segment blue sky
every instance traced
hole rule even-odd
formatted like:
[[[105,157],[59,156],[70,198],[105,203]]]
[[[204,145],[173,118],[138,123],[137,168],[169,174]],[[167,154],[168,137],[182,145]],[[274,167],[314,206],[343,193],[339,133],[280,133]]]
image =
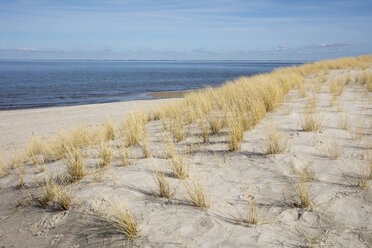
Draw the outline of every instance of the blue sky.
[[[183,59],[283,59],[314,60],[372,53],[372,0],[337,1],[315,0],[311,1],[295,0],[278,1],[260,0],[251,1],[235,0],[189,0],[185,1],[157,0],[67,0],[63,1],[41,0],[0,0],[0,59]]]

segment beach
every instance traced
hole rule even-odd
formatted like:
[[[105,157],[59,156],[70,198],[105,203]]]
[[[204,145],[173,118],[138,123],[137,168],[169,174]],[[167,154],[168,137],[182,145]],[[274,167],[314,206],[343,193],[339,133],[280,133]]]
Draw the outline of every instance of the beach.
[[[352,65],[334,69],[327,65],[303,67],[304,73],[295,68],[288,68],[270,75],[261,75],[248,79],[240,79],[224,88],[208,90],[183,98],[181,94],[172,95],[178,98],[133,101],[87,105],[20,110],[0,111],[0,150],[4,160],[13,164],[8,174],[0,178],[0,246],[11,247],[256,247],[371,247],[372,203],[371,177],[372,93],[362,78],[372,71],[369,61],[365,69]],[[67,130],[80,125],[88,125],[89,129],[82,128],[64,133],[65,147],[72,140],[71,148],[59,158],[51,147],[62,139],[52,139],[60,130]],[[79,175],[71,170],[69,157],[81,161],[84,167]],[[254,99],[245,96],[252,91],[260,93],[263,89],[277,93]],[[33,134],[39,138],[27,150],[27,143]],[[32,152],[40,140],[45,143],[39,152]],[[234,132],[242,132],[240,143],[234,139]],[[261,107],[264,113],[249,108],[250,104]],[[46,199],[49,186],[54,190],[51,198]],[[249,112],[248,118],[235,112],[234,107],[242,113]],[[87,130],[92,131],[92,137],[85,141]],[[18,161],[14,156],[14,148],[20,153]],[[278,84],[288,88],[288,92],[278,88]],[[249,84],[263,81],[261,87]],[[230,105],[222,106],[224,98]],[[218,99],[209,104],[206,99]],[[245,103],[234,102],[245,98]],[[204,115],[209,122],[205,124]],[[242,106],[249,106],[242,111]]]
[[[25,144],[32,136],[32,134],[40,136],[44,138],[56,133],[59,130],[64,130],[80,124],[100,125],[104,122],[106,118],[111,118],[119,123],[129,113],[137,109],[149,111],[154,110],[155,106],[160,105],[169,101],[165,99],[160,100],[142,100],[108,103],[81,105],[65,107],[57,107],[16,110],[0,111],[0,136],[2,137],[0,141],[0,149],[5,157],[9,159],[13,151],[23,149]]]

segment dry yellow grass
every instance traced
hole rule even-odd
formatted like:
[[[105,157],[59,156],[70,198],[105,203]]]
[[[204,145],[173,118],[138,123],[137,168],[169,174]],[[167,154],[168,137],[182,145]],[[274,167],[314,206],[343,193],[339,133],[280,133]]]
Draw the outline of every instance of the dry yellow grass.
[[[4,177],[8,175],[9,175],[10,171],[9,170],[9,165],[5,162],[1,156],[0,157],[0,177]]]
[[[189,177],[189,162],[187,158],[185,150],[181,152],[179,152],[175,153],[173,157],[171,158],[172,166],[173,173],[176,178],[183,179]]]
[[[44,143],[40,137],[36,136],[33,134],[29,141],[28,140],[27,147],[27,156],[31,157],[30,158],[40,154],[43,154],[45,150],[44,145]]]
[[[142,140],[145,133],[145,129],[147,121],[146,115],[142,112],[141,111],[137,111],[130,114],[124,121],[123,126],[124,134],[125,132],[126,145],[130,147],[138,144]]]
[[[104,127],[104,135],[106,140],[114,140],[115,138],[116,127],[115,126],[111,119],[112,118],[107,118],[105,123],[104,124],[103,129]]]
[[[350,127],[349,131],[352,139],[356,141],[361,141],[365,132],[364,123],[364,121],[358,120],[354,128]]]
[[[267,138],[266,136],[266,141],[263,148],[263,153],[266,154],[275,154],[284,153],[288,151],[288,138],[286,137],[282,134],[278,133],[273,123],[272,122],[270,126],[266,128]]]
[[[43,195],[41,199],[41,206],[44,208],[46,208],[53,199],[55,195],[55,188],[56,186],[54,181],[48,178],[47,178],[45,183],[43,187]]]
[[[99,154],[100,160],[99,167],[101,167],[101,168],[110,166],[111,163],[113,158],[113,149],[109,147],[107,143],[103,141],[102,141],[99,147]]]
[[[24,180],[24,176],[25,170],[23,162],[22,164],[19,164],[21,165],[17,167],[19,178],[19,182],[17,186],[19,188],[24,188],[25,184]]]
[[[308,182],[306,181],[301,177],[299,178],[298,178],[296,182],[292,182],[294,188],[297,196],[298,197],[300,206],[303,208],[309,209],[310,211],[313,210],[313,204],[311,196]]]
[[[241,145],[243,140],[243,135],[244,131],[242,123],[238,120],[232,117],[227,120],[227,125],[230,132],[229,146],[229,150],[232,151],[237,151],[241,149]]]
[[[141,142],[141,144],[142,152],[145,158],[147,158],[151,157],[151,152],[150,154],[148,139],[146,134],[145,133]]]
[[[223,117],[216,113],[212,113],[209,117],[209,121],[210,133],[213,135],[219,133],[220,131],[225,125]]]
[[[183,183],[186,189],[187,193],[188,200],[194,204],[196,206],[202,208],[210,208],[210,200],[209,195],[205,190],[199,178],[194,178],[196,179],[190,179],[190,181],[189,182],[183,181]]]
[[[361,84],[365,84],[368,91],[371,92],[372,90],[372,71],[368,70],[364,70],[361,77]]]
[[[370,167],[360,167],[360,170],[358,175],[357,176],[358,179],[355,185],[359,188],[362,189],[369,189],[370,187],[370,182],[372,174],[371,168],[372,170],[372,166],[368,166]]]
[[[339,77],[335,79],[332,79],[329,84],[329,89],[331,93],[336,95],[338,96],[342,95],[345,85],[346,85],[345,80],[343,77]]]
[[[342,114],[344,115],[341,115],[339,120],[338,123],[339,128],[340,128],[347,131],[350,130],[351,125],[349,119],[348,115],[346,114]]]
[[[198,125],[201,131],[201,136],[203,140],[204,143],[208,143],[210,138],[210,129],[209,124],[206,119],[202,118],[203,119],[198,120]]]
[[[81,179],[87,174],[85,166],[83,159],[82,151],[76,148],[72,148],[72,149],[67,155],[64,161],[67,167],[67,171],[69,176],[71,180],[75,182]]]
[[[335,159],[339,158],[339,157],[341,154],[341,148],[338,144],[336,139],[332,136],[329,143],[326,144],[326,147],[324,151],[324,155],[329,158],[334,160]]]
[[[130,164],[129,158],[129,154],[128,149],[124,143],[120,143],[119,147],[120,149],[120,158],[122,166],[126,166]]]
[[[322,130],[322,126],[323,118],[316,114],[313,114],[305,113],[305,115],[301,117],[300,122],[301,120],[300,125],[301,129],[308,132],[319,132]]]
[[[312,114],[317,113],[317,105],[318,99],[316,94],[311,94],[313,95],[308,95],[308,100],[305,106],[305,113],[307,113]]]
[[[153,169],[154,177],[154,179],[158,187],[159,191],[159,196],[162,197],[170,199],[175,193],[175,189],[172,193],[170,184],[169,179],[166,178],[165,173],[160,170],[158,165],[157,167]]]
[[[56,199],[56,201],[58,209],[62,210],[66,210],[70,209],[72,201],[72,195],[70,191],[68,190],[63,186],[55,183],[53,188]]]
[[[174,142],[173,139],[172,135],[170,135],[165,132],[164,131],[163,146],[166,152],[166,156],[169,158],[173,158],[175,156],[176,152],[176,147]]]
[[[130,208],[126,205],[119,201],[119,204],[116,204],[109,200],[108,201],[110,204],[108,214],[106,210],[105,213],[100,216],[103,220],[107,222],[113,228],[117,231],[121,233],[130,240],[135,240],[139,233],[139,228],[132,212]]]
[[[243,214],[239,214],[239,216],[238,217],[234,217],[236,223],[240,225],[245,225],[250,226],[257,225],[259,222],[259,209],[257,204],[255,200],[254,201],[254,196],[249,195],[246,189],[244,195],[248,204],[249,208],[247,212],[249,213],[244,212]]]

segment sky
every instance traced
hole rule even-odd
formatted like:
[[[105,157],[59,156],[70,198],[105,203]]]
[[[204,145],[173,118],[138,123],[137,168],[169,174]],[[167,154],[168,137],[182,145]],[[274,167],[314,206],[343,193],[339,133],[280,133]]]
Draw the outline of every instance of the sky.
[[[195,60],[316,60],[366,54],[372,54],[372,0],[336,0],[332,1],[322,0],[254,0],[250,1],[238,0],[113,0],[0,0],[0,59],[91,59],[156,60],[160,59]]]

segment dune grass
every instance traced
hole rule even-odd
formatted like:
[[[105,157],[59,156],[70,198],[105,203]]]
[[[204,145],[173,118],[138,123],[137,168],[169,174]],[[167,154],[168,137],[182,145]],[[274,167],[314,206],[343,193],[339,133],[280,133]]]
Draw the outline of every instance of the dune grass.
[[[318,132],[322,131],[323,119],[319,114],[314,114],[306,113],[301,117],[300,122],[300,126],[303,131],[312,132]]]
[[[73,149],[69,152],[64,160],[65,164],[67,167],[67,172],[70,178],[73,182],[76,182],[80,180],[87,174],[84,161],[83,160],[83,155],[80,149],[75,148],[71,148]]]
[[[278,154],[287,152],[289,150],[288,145],[288,138],[283,135],[283,134],[278,133],[273,123],[272,122],[270,126],[266,128],[266,140],[263,149],[263,153],[266,154]]]
[[[344,130],[349,131],[351,127],[351,126],[348,115],[346,114],[342,114],[344,115],[341,115],[339,120],[338,123],[339,128],[343,129]]]
[[[210,200],[209,195],[206,191],[200,179],[197,177],[198,178],[191,179],[188,181],[183,181],[184,186],[185,186],[187,192],[187,196],[188,200],[194,204],[196,206],[202,208],[210,208]]]
[[[139,234],[139,228],[132,211],[128,206],[119,201],[119,204],[117,204],[109,200],[108,199],[109,204],[108,211],[105,211],[105,213],[101,213],[101,218],[109,224],[112,228],[121,233],[128,239],[132,241],[136,239]]]
[[[157,166],[153,168],[154,179],[158,187],[159,191],[158,195],[161,197],[163,197],[169,199],[173,197],[176,191],[174,189],[173,193],[171,190],[171,186],[168,178],[166,178],[165,173],[159,169],[159,166]]]
[[[332,136],[330,139],[330,140],[326,145],[324,152],[324,155],[329,158],[333,160],[338,159],[340,156],[342,152],[342,150],[340,146],[338,144],[336,138]]]
[[[65,186],[57,184],[54,184],[53,190],[56,198],[56,203],[59,210],[66,210],[70,209],[72,202],[72,196],[71,191],[67,190]]]
[[[107,143],[103,141],[102,141],[99,147],[99,154],[100,160],[99,167],[103,168],[106,167],[110,166],[111,163],[113,158],[113,149],[109,147]]]
[[[124,120],[123,126],[122,130],[123,129],[125,133],[126,146],[131,147],[138,144],[142,141],[145,134],[145,126],[147,122],[147,119],[145,114],[141,111],[136,111],[131,114]]]
[[[4,177],[8,175],[9,175],[10,171],[9,169],[9,165],[5,162],[1,156],[0,157],[0,177]]]
[[[176,178],[183,179],[189,177],[189,162],[185,151],[180,151],[182,152],[176,152],[172,158],[171,159],[173,174]]]

